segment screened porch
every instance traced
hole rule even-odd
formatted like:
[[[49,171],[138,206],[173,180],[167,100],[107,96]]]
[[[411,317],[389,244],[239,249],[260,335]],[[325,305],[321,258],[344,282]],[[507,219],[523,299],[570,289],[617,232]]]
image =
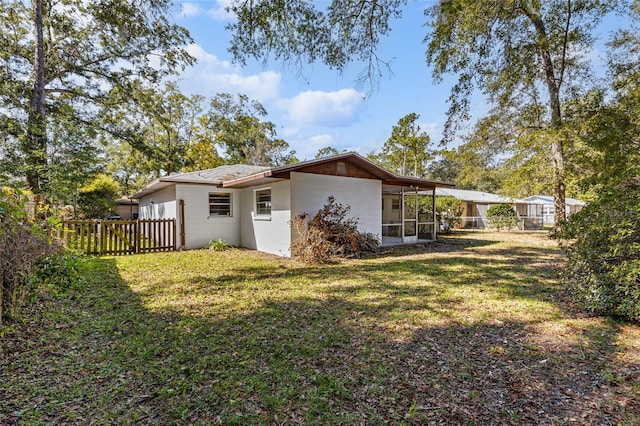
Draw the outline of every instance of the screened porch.
[[[382,245],[384,246],[407,243],[415,243],[436,240],[435,193],[435,189],[424,190],[417,187],[404,187],[388,185],[383,185],[382,202]]]

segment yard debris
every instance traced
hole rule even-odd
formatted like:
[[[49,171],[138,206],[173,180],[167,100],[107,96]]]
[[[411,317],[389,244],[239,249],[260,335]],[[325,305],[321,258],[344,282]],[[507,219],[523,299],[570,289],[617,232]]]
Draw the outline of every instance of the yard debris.
[[[297,237],[292,245],[292,255],[307,263],[326,263],[336,258],[357,258],[366,253],[373,253],[377,251],[380,245],[378,237],[372,234],[359,231],[357,218],[348,218],[351,207],[336,202],[335,197],[330,196],[327,203],[311,220],[307,221],[309,214],[304,213],[291,220],[292,227],[297,233]]]

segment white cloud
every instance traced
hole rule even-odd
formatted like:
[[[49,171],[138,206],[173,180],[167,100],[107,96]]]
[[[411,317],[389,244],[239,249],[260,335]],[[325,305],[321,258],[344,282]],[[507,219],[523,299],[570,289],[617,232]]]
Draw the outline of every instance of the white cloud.
[[[177,16],[181,17],[188,18],[200,15],[203,13],[203,9],[197,4],[188,2],[181,3],[181,9]]]
[[[216,20],[225,21],[231,20],[235,18],[235,15],[231,12],[225,9],[231,5],[231,0],[216,0],[216,6],[207,10],[207,14],[212,18]]]
[[[352,122],[356,118],[364,98],[363,94],[353,89],[343,89],[335,92],[313,91],[303,92],[291,99],[281,101],[278,106],[288,111],[289,120],[296,124],[305,125],[321,125],[331,127],[335,127],[344,126]]]
[[[287,126],[282,129],[282,130],[278,132],[278,134],[285,138],[293,138],[299,136],[302,130],[300,127],[295,127]]]
[[[421,132],[427,133],[430,137],[431,143],[434,148],[440,141],[442,137],[442,125],[437,122],[420,122],[417,124],[421,127]]]
[[[290,148],[296,151],[296,157],[301,160],[313,159],[319,150],[328,146],[335,146],[335,138],[329,134],[322,134],[310,136],[299,134],[295,137],[287,137],[283,134],[286,141],[290,144]]]
[[[309,139],[309,143],[314,147],[318,149],[320,149],[326,147],[331,146],[333,142],[333,136],[329,134],[320,134],[322,135],[317,135],[312,137]]]
[[[281,75],[274,71],[267,71],[251,75],[243,75],[240,67],[234,66],[231,62],[219,59],[216,55],[206,52],[200,45],[194,44],[187,48],[188,53],[195,57],[198,61],[195,66],[186,70],[183,75],[183,80],[180,86],[186,92],[199,94],[205,96],[212,96],[220,92],[235,94],[246,94],[249,98],[258,100],[263,104],[277,97],[280,89]]]

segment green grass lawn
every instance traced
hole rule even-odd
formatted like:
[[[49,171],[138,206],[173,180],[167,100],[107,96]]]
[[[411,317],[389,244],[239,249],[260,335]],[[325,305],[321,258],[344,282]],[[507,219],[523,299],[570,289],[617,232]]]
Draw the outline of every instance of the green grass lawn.
[[[562,254],[544,233],[458,233],[433,244],[392,250],[374,258],[311,266],[246,250],[215,252],[206,250],[86,259],[87,287],[70,298],[57,299],[44,294],[0,343],[0,424],[134,424],[469,424],[640,424],[640,327],[580,314],[561,284]]]

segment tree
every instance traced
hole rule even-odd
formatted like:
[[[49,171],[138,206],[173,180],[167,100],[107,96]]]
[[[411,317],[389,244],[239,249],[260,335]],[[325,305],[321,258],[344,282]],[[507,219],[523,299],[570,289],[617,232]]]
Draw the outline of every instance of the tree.
[[[218,153],[218,149],[215,136],[210,129],[209,118],[206,114],[197,118],[197,124],[194,128],[194,134],[190,141],[186,144],[185,148],[186,152],[184,157],[185,163],[181,171],[185,172],[209,169],[217,167],[223,164],[224,160]]]
[[[139,78],[155,83],[168,74],[193,61],[183,48],[190,38],[186,30],[169,22],[166,17],[171,3],[167,0],[161,0],[130,2],[126,0],[105,0],[101,2],[32,0],[31,7],[19,0],[5,0],[0,3],[0,45],[4,48],[0,59],[0,75],[3,86],[0,96],[1,113],[0,130],[4,140],[19,154],[14,157],[16,168],[36,194],[48,192],[47,171],[49,163],[46,153],[51,142],[49,135],[51,124],[57,122],[61,108],[71,109],[74,123],[96,129],[96,115],[108,100],[107,94],[116,87],[126,92],[134,79]]]
[[[101,147],[96,144],[97,134],[92,129],[76,125],[71,117],[64,117],[60,114],[60,119],[51,122],[48,126],[48,143],[47,152],[48,164],[46,178],[48,185],[48,195],[54,208],[60,205],[75,203],[79,189],[95,177],[104,166]]]
[[[462,165],[456,157],[454,150],[444,149],[437,151],[435,160],[430,162],[426,169],[426,175],[428,179],[446,182],[457,182],[458,177]]]
[[[315,156],[316,159],[327,157],[340,154],[340,153],[336,148],[329,146],[319,149]]]
[[[260,119],[268,114],[264,107],[256,100],[251,100],[245,95],[238,95],[236,100],[231,94],[219,93],[211,100],[210,123],[217,142],[225,150],[227,162],[234,163],[278,166],[296,161],[294,151],[287,152],[289,145],[284,140],[276,139],[276,126],[272,123]]]
[[[116,106],[102,112],[102,120],[109,129],[117,129],[111,132],[118,142],[128,144],[141,153],[144,160],[138,167],[138,171],[143,174],[150,174],[154,179],[181,170],[187,165],[187,148],[199,142],[201,138],[209,138],[209,127],[204,106],[205,97],[197,95],[188,96],[180,92],[175,82],[166,82],[162,88],[146,85],[141,81],[135,81],[126,93],[119,90],[111,92],[111,98]]]
[[[433,158],[429,149],[430,139],[429,135],[422,131],[421,127],[416,123],[420,116],[415,113],[411,113],[399,119],[397,126],[393,126],[391,135],[383,146],[382,151],[377,157],[378,161],[382,166],[399,174],[419,177],[423,177],[426,172],[427,162]]]
[[[105,175],[98,175],[88,184],[79,190],[78,204],[85,217],[93,219],[108,216],[115,204],[115,200],[119,194],[119,186],[117,182],[111,178]]]
[[[368,80],[374,83],[383,71],[389,67],[389,63],[378,56],[376,50],[382,36],[387,35],[391,29],[390,21],[401,16],[400,6],[407,0],[359,0],[353,1],[333,0],[326,11],[317,9],[318,2],[307,0],[295,0],[284,2],[275,2],[270,0],[234,1],[229,8],[238,18],[235,22],[227,26],[232,35],[230,50],[235,60],[244,64],[248,58],[258,59],[271,55],[278,61],[293,62],[299,66],[306,62],[320,61],[337,71],[343,71],[349,63],[355,60],[364,61],[366,65],[361,77],[362,83]]]
[[[580,173],[577,185],[592,197],[583,210],[572,216],[562,234],[567,255],[566,277],[577,298],[588,309],[596,313],[638,321],[640,317],[640,200],[640,70],[638,66],[640,39],[635,33],[621,32],[613,42],[615,58],[612,62],[613,86],[612,94],[594,90],[566,107],[566,117],[572,125],[574,139],[576,140],[573,163]]]
[[[442,233],[447,234],[456,226],[461,224],[461,216],[463,212],[463,208],[460,201],[456,197],[450,196],[437,196],[435,201],[436,217],[437,221]]]
[[[622,3],[609,0],[509,0],[487,1],[465,0],[443,0],[428,9],[427,63],[434,66],[433,76],[438,80],[446,73],[458,74],[459,80],[452,90],[448,120],[445,135],[448,140],[457,132],[460,120],[469,118],[470,95],[477,86],[488,97],[491,104],[501,105],[543,106],[545,138],[550,148],[553,172],[556,224],[564,222],[565,166],[563,139],[557,136],[562,124],[562,101],[578,86],[588,69],[584,59],[593,46],[593,30],[605,14]],[[381,38],[389,33],[392,19],[400,17],[404,0],[354,1],[333,0],[326,10],[319,10],[311,0],[281,2],[258,0],[234,2],[230,8],[239,19],[228,27],[232,32],[231,51],[237,61],[244,62],[249,58],[263,58],[271,55],[279,60],[305,62],[319,61],[342,72],[350,61],[361,60],[368,64],[363,77],[375,79],[388,64],[377,56],[377,48]]]
[[[153,175],[149,172],[150,168],[146,159],[142,153],[134,148],[126,142],[112,140],[103,142],[106,146],[105,152],[106,174],[113,179],[120,185],[120,194],[132,194],[142,188],[153,180]]]
[[[468,0],[440,1],[430,9],[432,31],[428,37],[427,63],[434,65],[434,76],[438,78],[447,73],[459,74],[459,80],[452,90],[446,133],[449,137],[454,133],[459,119],[468,117],[470,96],[477,85],[499,109],[511,108],[515,105],[541,112],[538,136],[550,146],[554,183],[555,224],[560,227],[565,219],[565,162],[564,143],[561,132],[563,124],[562,105],[565,94],[577,89],[577,85],[588,71],[588,65],[583,58],[593,45],[592,31],[602,18],[618,2],[595,0],[555,0],[544,2],[507,0],[495,2],[479,2]]]

